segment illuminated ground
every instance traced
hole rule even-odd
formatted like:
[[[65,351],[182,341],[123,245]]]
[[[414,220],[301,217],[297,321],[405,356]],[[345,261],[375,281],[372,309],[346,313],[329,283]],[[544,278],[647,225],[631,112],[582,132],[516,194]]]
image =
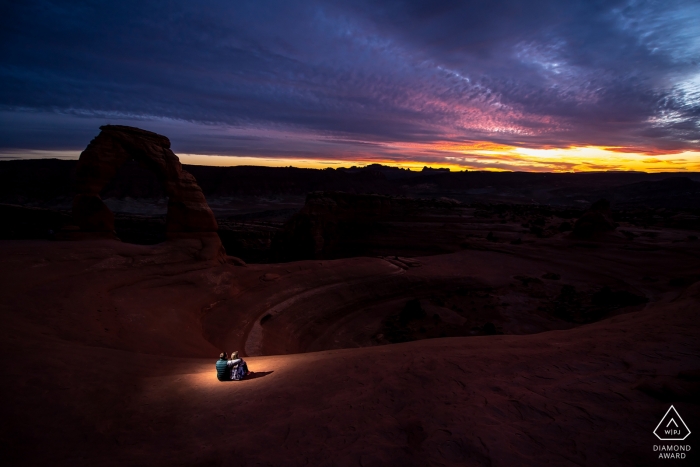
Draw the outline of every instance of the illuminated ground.
[[[198,241],[149,247],[109,241],[70,242],[6,241],[1,244],[3,374],[2,407],[4,450],[15,463],[65,465],[526,465],[643,465],[652,463],[653,429],[672,401],[689,424],[700,417],[697,404],[700,355],[697,270],[698,242],[673,243],[662,238],[633,249],[617,242],[600,243],[598,248],[576,248],[562,240],[527,246],[508,246],[500,251],[466,251],[420,259],[420,266],[403,268],[379,258],[241,266],[195,261]],[[457,337],[378,346],[372,330],[372,313],[392,313],[391,301],[418,293],[428,284],[438,289],[451,279],[504,291],[518,274],[536,277],[553,268],[573,284],[621,282],[649,298],[649,303],[593,324],[533,334]],[[221,349],[273,356],[246,356],[255,379],[220,384],[214,377],[213,361]],[[504,331],[529,332],[511,323],[524,322],[525,313],[517,310],[502,320]],[[560,322],[539,317],[539,326],[561,326]]]

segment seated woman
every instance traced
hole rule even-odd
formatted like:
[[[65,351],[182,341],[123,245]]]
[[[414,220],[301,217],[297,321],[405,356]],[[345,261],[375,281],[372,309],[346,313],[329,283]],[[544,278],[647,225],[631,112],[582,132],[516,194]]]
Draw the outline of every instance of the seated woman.
[[[249,371],[246,363],[243,359],[239,358],[239,351],[234,351],[231,355],[231,359],[227,362],[230,368],[230,379],[235,380],[241,380],[243,377],[253,373]]]

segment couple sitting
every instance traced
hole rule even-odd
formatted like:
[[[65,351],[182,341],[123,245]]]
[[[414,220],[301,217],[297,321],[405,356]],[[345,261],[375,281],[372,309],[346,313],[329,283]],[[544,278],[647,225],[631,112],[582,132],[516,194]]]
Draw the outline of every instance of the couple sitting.
[[[245,376],[253,373],[248,370],[246,362],[239,357],[238,351],[236,351],[231,354],[230,360],[225,352],[220,354],[220,358],[216,363],[217,378],[221,381],[234,380],[241,380]]]

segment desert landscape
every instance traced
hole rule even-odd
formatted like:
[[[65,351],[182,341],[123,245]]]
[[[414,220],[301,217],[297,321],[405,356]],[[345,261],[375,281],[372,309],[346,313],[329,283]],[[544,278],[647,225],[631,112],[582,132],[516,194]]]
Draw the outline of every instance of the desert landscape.
[[[700,3],[696,0],[561,1],[557,0],[258,0],[254,1],[26,0],[0,3],[0,464],[9,466],[364,467],[700,466],[700,162]]]
[[[700,174],[517,174],[418,172],[391,179],[394,170],[380,166],[336,172],[298,171],[229,194],[212,182],[199,182],[180,166],[165,137],[129,127],[106,126],[74,164],[57,161],[0,162],[4,191],[1,267],[2,280],[3,453],[11,464],[92,465],[655,465],[653,429],[672,403],[689,425],[700,418],[700,322],[697,316],[700,299],[700,219],[696,205]],[[239,350],[254,373],[241,381],[219,382],[213,367],[219,352]],[[205,181],[232,169],[186,167]],[[345,179],[345,191],[325,191],[324,179]],[[542,200],[519,204],[511,187]],[[513,184],[513,177],[532,181]]]

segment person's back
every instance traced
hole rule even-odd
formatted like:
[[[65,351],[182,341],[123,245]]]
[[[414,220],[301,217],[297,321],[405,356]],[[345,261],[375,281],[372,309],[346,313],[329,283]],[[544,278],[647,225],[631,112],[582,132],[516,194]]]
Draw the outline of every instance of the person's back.
[[[226,353],[221,353],[219,359],[216,363],[217,379],[221,381],[225,381],[230,380],[230,366],[226,357]]]

